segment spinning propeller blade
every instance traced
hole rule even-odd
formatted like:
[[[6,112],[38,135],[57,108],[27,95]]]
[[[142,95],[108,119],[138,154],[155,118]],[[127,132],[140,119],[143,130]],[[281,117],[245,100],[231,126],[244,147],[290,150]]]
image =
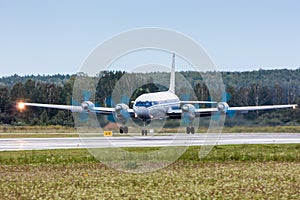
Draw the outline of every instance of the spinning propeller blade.
[[[223,94],[222,92],[222,97],[221,102],[226,102],[230,100],[231,96],[229,93],[225,92]],[[221,120],[220,119],[221,113],[222,115],[221,111],[220,111],[216,112],[216,113],[212,115],[212,120],[217,121]],[[226,115],[229,117],[231,117],[231,118],[235,116],[235,111],[233,110],[228,110],[230,111],[226,111]]]
[[[84,111],[82,111],[79,115],[79,120],[82,122],[87,122],[88,120],[89,115],[88,112]],[[86,91],[82,91],[83,100],[85,101],[89,101],[92,95],[93,94],[89,91],[85,90]],[[77,106],[81,106],[81,103],[74,99],[72,99],[71,102],[72,105]]]

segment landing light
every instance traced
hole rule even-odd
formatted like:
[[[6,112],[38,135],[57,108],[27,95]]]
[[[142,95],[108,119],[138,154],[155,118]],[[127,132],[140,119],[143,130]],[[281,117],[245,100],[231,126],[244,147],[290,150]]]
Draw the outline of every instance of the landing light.
[[[23,102],[19,102],[17,106],[19,110],[24,110],[25,108],[25,104]]]

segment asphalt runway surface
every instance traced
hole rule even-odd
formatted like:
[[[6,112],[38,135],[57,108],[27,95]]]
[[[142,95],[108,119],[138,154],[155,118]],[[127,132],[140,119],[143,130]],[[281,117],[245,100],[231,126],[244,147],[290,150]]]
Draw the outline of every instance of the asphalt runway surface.
[[[106,148],[129,147],[141,147],[186,146],[215,145],[240,144],[277,144],[300,143],[300,133],[238,133],[224,134],[219,135],[209,134],[199,134],[191,135],[181,134],[177,135],[175,134],[167,136],[129,136],[113,137],[94,137],[50,138],[6,138],[0,139],[0,151],[25,150],[34,150],[57,149],[95,148]]]

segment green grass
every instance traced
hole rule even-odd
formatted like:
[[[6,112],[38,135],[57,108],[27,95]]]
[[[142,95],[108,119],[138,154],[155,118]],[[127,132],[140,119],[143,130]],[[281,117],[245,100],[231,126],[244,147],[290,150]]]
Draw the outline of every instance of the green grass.
[[[0,125],[0,133],[22,133],[20,134],[29,133],[75,133],[77,132],[75,128],[73,127],[61,126],[57,125],[41,126],[16,126],[4,125]]]
[[[248,127],[250,126],[237,126],[233,127],[224,127],[223,130],[224,133],[243,133],[241,132],[250,133],[261,132],[265,132],[270,133],[268,132],[275,133],[283,133],[281,132],[288,133],[300,133],[300,126],[254,126]]]
[[[286,162],[236,162],[214,163],[201,163],[197,164],[180,161],[175,164],[162,170],[153,173],[141,174],[130,174],[112,170],[98,163],[55,165],[35,165],[12,166],[0,165],[0,195],[2,199],[201,199],[299,199],[300,195],[299,191],[300,167],[300,163]]]
[[[166,168],[150,173],[134,174],[117,171],[107,167],[96,160],[84,149],[29,151],[0,152],[0,198],[5,199],[201,199],[300,199],[300,144],[288,144],[286,145],[238,145],[218,146],[214,147],[211,153],[203,160],[199,160],[198,155],[199,147],[190,147],[186,153],[177,161]],[[126,150],[142,153],[156,150],[159,148],[126,148]],[[128,167],[137,167],[134,162],[128,162]]]
[[[293,144],[251,145],[243,144],[245,145],[229,145],[215,146],[209,154],[203,159],[201,159],[197,156],[201,147],[189,147],[187,151],[178,160],[194,163],[197,162],[210,162],[247,161],[256,162],[277,161],[300,162],[300,144]],[[42,150],[38,151],[34,150],[30,151],[14,151],[0,152],[0,164],[13,165],[36,164],[53,164],[76,163],[97,163],[97,160],[85,149],[63,149],[61,150]],[[158,147],[151,147],[143,148],[137,147],[135,148],[124,148],[124,150],[134,152],[145,153],[161,149]],[[169,147],[175,151],[177,147]]]

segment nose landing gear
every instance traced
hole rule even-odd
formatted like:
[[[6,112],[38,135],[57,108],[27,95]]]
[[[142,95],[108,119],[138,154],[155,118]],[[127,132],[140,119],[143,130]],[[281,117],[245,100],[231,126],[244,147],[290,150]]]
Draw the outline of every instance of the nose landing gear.
[[[146,122],[144,119],[143,123],[142,136],[145,136],[143,135],[147,136]]]
[[[125,133],[123,134],[128,134],[128,127],[126,126],[121,126],[119,130],[121,134]]]

